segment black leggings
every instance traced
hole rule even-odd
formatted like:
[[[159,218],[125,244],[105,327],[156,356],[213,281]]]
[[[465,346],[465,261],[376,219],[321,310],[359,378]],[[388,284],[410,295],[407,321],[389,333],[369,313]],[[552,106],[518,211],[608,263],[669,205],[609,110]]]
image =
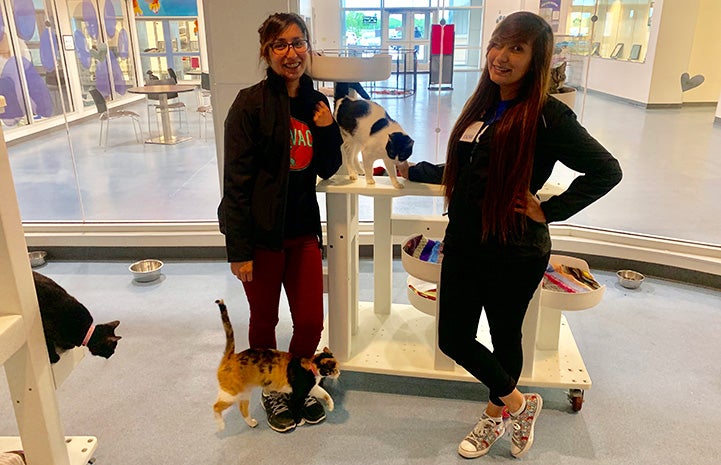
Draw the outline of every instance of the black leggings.
[[[444,255],[441,273],[438,342],[441,350],[490,389],[489,401],[498,406],[504,405],[500,398],[514,391],[523,366],[522,339],[522,324],[529,303],[542,278],[550,255],[536,258],[505,260],[454,254]],[[489,323],[493,352],[477,341],[476,336],[480,318],[483,308]]]

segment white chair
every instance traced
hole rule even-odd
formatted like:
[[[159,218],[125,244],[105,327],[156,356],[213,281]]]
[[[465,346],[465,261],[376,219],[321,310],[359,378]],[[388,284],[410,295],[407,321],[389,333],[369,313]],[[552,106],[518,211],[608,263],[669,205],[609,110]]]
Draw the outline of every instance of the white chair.
[[[138,113],[129,110],[117,109],[111,110],[107,108],[107,104],[105,98],[97,89],[93,88],[88,91],[92,97],[99,115],[101,124],[99,145],[107,148],[107,140],[110,123],[111,120],[122,118],[131,118],[135,135],[139,142],[143,143],[143,137],[142,128],[140,122],[140,117]]]

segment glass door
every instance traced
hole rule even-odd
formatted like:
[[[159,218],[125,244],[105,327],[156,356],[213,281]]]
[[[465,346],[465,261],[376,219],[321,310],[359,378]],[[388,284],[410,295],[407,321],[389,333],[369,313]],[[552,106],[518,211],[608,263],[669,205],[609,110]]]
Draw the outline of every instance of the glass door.
[[[431,10],[405,10],[391,9],[384,11],[383,23],[385,31],[384,40],[395,60],[403,60],[403,54],[414,53],[417,61],[419,70],[427,70],[429,58]]]

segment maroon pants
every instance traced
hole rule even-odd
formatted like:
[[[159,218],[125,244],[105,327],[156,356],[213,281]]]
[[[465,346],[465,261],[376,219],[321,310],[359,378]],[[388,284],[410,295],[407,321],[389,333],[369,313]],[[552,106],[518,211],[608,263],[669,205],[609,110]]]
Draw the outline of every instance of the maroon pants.
[[[288,351],[302,357],[311,357],[317,349],[323,327],[323,291],[322,258],[317,238],[312,234],[285,240],[281,251],[273,251],[265,249],[256,249],[254,253],[253,268],[253,281],[243,283],[250,307],[249,342],[251,348],[277,348],[275,329],[279,320],[279,306],[281,285],[284,287],[290,309],[293,326],[293,332]]]

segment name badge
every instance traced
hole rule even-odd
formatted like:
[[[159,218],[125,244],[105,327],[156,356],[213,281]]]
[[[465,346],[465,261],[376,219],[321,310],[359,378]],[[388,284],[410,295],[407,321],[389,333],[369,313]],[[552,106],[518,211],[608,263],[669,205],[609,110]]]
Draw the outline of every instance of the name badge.
[[[484,123],[481,121],[477,121],[470,124],[466,129],[461,137],[460,141],[471,143],[486,130],[488,126],[484,126]]]

